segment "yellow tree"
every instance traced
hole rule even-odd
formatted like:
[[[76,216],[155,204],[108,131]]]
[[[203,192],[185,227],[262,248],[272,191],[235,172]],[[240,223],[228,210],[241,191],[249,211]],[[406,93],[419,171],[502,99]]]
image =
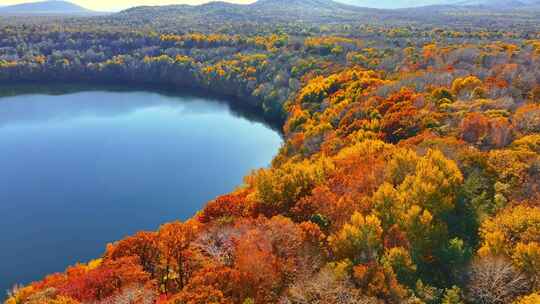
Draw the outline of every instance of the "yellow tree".
[[[463,181],[463,177],[456,163],[445,158],[443,154],[437,150],[429,150],[426,155],[419,160],[416,169],[415,173],[407,176],[399,187],[400,192],[404,194],[403,201],[406,206],[418,205],[436,216],[442,215],[454,209],[455,205],[455,201],[459,187]]]
[[[482,238],[482,245],[479,251],[479,255],[484,256],[493,256],[502,255],[511,258],[515,266],[519,267],[523,271],[528,274],[536,287],[540,287],[540,244],[538,241],[540,238],[540,207],[515,206],[515,207],[506,209],[493,218],[486,220],[479,231]]]
[[[332,235],[329,239],[330,246],[337,258],[344,259],[350,259],[358,263],[371,261],[377,258],[382,247],[382,238],[383,230],[381,226],[381,221],[374,215],[365,216],[357,212],[352,215],[350,222],[344,225],[336,234]]]
[[[518,300],[513,303],[515,304],[536,304],[540,303],[540,294],[538,293],[534,293],[530,295],[523,297]]]

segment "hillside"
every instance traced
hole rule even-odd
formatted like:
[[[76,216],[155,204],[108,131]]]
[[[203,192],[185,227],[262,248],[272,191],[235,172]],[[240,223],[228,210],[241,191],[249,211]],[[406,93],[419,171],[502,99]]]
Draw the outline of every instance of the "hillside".
[[[214,22],[225,21],[229,22],[240,21],[248,21],[259,22],[270,21],[274,22],[285,21],[327,22],[350,21],[354,21],[367,16],[376,10],[353,6],[329,0],[293,0],[289,1],[283,0],[261,0],[255,3],[247,5],[241,5],[224,2],[213,2],[201,5],[180,5],[158,6],[146,6],[131,8],[120,13],[118,17],[133,18],[146,22],[161,22],[166,20],[169,22],[174,19],[175,21],[204,20],[204,22]]]
[[[263,25],[280,23],[337,24],[351,23],[360,24],[382,24],[400,26],[404,25],[431,26],[441,25],[447,23],[459,28],[474,26],[484,28],[493,27],[495,22],[501,27],[527,26],[536,28],[540,25],[536,21],[540,11],[536,0],[507,0],[489,1],[489,5],[483,4],[483,0],[422,1],[415,4],[448,4],[391,9],[370,8],[360,5],[386,7],[391,2],[384,2],[348,0],[348,4],[330,0],[260,0],[252,4],[246,5],[233,4],[225,2],[213,2],[200,5],[139,6],[126,10],[103,19],[101,24],[112,25],[124,25],[128,24],[132,27],[157,28],[164,32],[177,32],[187,28],[196,32],[210,32],[218,28],[227,28],[231,25],[241,23],[251,25],[242,27],[244,32],[256,32],[264,29]],[[414,5],[409,1],[399,2]],[[497,14],[497,20],[493,20],[494,14]]]
[[[4,6],[0,7],[0,14],[23,15],[88,15],[97,14],[97,13],[75,4],[70,2],[64,1],[41,1],[39,2],[32,2],[8,6]]]
[[[261,118],[283,116],[283,145],[270,167],[252,172],[236,190],[211,201],[189,221],[165,223],[155,231],[140,232],[103,248],[103,254],[87,264],[78,264],[26,286],[14,288],[5,304],[82,304],[97,303],[222,304],[539,304],[540,296],[540,33],[529,27],[522,31],[502,28],[496,13],[492,28],[457,31],[447,22],[444,27],[325,25],[264,25],[269,34],[244,35],[247,25],[229,24],[230,35],[222,32],[180,34],[133,31],[129,24],[115,31],[96,26],[94,18],[79,18],[89,24],[71,27],[72,18],[62,23],[0,27],[0,80],[10,86],[24,81],[66,83],[121,83],[140,90],[143,84],[173,88],[196,87],[206,92],[230,96],[235,102],[260,108]],[[248,6],[234,6],[218,3],[195,7],[185,6],[168,8],[198,13],[196,22],[207,23],[201,13],[253,18],[278,9],[279,0],[271,0]],[[312,2],[313,11],[325,12],[333,2]],[[129,13],[151,12],[161,8],[138,8]],[[26,239],[29,250],[38,251],[38,246]],[[193,30],[190,24],[179,29]],[[406,10],[393,13],[405,16]],[[83,241],[93,236],[80,235]]]

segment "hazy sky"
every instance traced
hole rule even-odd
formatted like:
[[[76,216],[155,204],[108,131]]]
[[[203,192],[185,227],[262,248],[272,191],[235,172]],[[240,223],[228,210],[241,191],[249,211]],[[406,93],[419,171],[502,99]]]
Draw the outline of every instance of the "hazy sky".
[[[208,0],[71,0],[71,2],[78,4],[86,8],[98,11],[110,11],[124,9],[130,7],[142,5],[157,5],[180,4],[199,4],[207,2],[211,2]],[[30,2],[39,2],[36,0],[0,0],[0,5],[9,5]],[[255,2],[254,0],[227,0],[227,2],[241,3],[244,4]]]

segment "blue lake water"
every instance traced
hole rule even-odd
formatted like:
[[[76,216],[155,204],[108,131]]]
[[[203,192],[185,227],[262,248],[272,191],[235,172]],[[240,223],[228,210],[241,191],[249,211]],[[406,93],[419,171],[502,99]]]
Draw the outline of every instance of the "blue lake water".
[[[0,233],[0,291],[4,291],[16,283],[26,283],[41,278],[44,274],[61,271],[68,265],[94,258],[102,254],[107,243],[142,230],[155,230],[164,222],[191,217],[210,199],[230,191],[242,183],[242,178],[252,169],[268,166],[281,144],[280,135],[265,124],[251,120],[249,116],[233,110],[225,103],[205,97],[175,96],[146,91],[128,92],[94,90],[90,91],[52,95],[34,93],[0,98]]]

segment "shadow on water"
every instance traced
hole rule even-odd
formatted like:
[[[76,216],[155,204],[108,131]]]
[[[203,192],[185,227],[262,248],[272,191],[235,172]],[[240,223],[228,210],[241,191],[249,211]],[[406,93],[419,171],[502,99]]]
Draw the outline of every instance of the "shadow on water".
[[[184,88],[179,89],[174,87],[166,86],[144,85],[127,85],[105,84],[48,84],[26,83],[21,83],[17,84],[0,84],[0,98],[5,97],[13,97],[23,95],[31,95],[38,94],[56,96],[86,92],[97,92],[101,91],[108,92],[124,93],[135,92],[145,92],[154,93],[169,97],[181,97],[191,99],[205,99],[226,106],[234,116],[247,119],[252,122],[262,123],[283,137],[282,127],[284,122],[280,119],[271,118],[266,116],[261,109],[242,101],[241,99],[228,96],[221,96],[206,92],[202,89]]]

